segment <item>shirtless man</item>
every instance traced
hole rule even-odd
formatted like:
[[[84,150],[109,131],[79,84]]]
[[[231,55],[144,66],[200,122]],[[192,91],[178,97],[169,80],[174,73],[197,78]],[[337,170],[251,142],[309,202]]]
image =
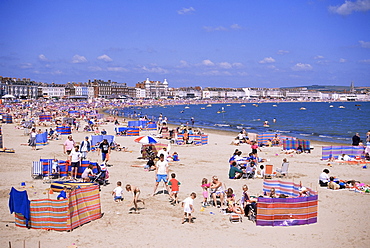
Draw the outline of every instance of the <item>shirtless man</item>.
[[[212,179],[212,183],[210,188],[213,193],[212,192],[212,196],[214,203],[215,207],[217,204],[217,200],[216,197],[219,196],[220,196],[221,205],[225,205],[224,202],[224,194],[223,183],[219,181],[217,176],[213,176]],[[220,206],[216,206],[218,207],[220,207]]]

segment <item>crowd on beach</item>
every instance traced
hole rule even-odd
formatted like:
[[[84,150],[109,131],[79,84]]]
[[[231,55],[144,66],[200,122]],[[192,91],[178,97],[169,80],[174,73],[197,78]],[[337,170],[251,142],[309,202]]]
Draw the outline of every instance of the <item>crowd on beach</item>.
[[[258,210],[257,206],[258,197],[285,198],[290,196],[282,194],[278,195],[273,188],[267,195],[250,196],[248,185],[244,183],[240,189],[240,197],[236,196],[235,189],[228,187],[215,175],[209,180],[205,178],[199,178],[199,188],[189,193],[187,198],[180,202],[179,195],[180,188],[183,182],[178,182],[176,173],[170,172],[171,164],[179,161],[179,155],[175,150],[171,155],[168,148],[164,148],[154,152],[145,151],[151,155],[145,158],[147,162],[142,165],[131,165],[135,167],[142,167],[147,171],[153,171],[156,175],[153,185],[153,197],[159,194],[158,189],[161,182],[166,189],[162,192],[168,194],[170,204],[175,205],[182,204],[184,215],[182,222],[193,223],[194,200],[197,196],[196,191],[202,190],[202,209],[209,207],[219,208],[226,213],[234,213],[253,219]],[[1,112],[11,114],[20,124],[20,128],[27,130],[29,137],[28,144],[32,150],[36,150],[36,135],[43,132],[41,128],[47,127],[48,140],[58,140],[63,139],[51,125],[62,125],[71,127],[72,131],[84,132],[97,135],[107,135],[107,130],[100,128],[102,116],[98,113],[99,109],[125,106],[129,106],[133,103],[120,104],[103,100],[90,102],[74,102],[70,101],[60,102],[48,101],[16,103],[2,106]],[[233,142],[234,145],[247,146],[244,156],[241,146],[235,150],[229,159],[225,158],[225,164],[228,164],[228,179],[233,180],[284,177],[288,175],[289,162],[287,158],[283,158],[281,167],[271,172],[266,173],[266,163],[270,158],[264,158],[259,155],[261,148],[254,137],[243,129],[237,136]],[[127,151],[127,148],[115,143],[109,143],[107,139],[97,144],[92,144],[88,136],[83,140],[76,142],[71,133],[63,143],[63,152],[72,169],[66,180],[77,181],[77,172],[82,160],[86,159],[94,147],[101,157],[98,174],[94,174],[92,165],[88,166],[82,173],[81,182],[97,182],[102,179],[106,183],[111,153],[113,149]],[[161,114],[156,121],[158,127],[157,132],[158,137],[171,141],[175,134],[183,134],[185,144],[192,144],[189,134],[202,134],[202,130],[196,128],[194,118],[190,119],[187,123],[171,130],[168,125],[168,119]],[[128,183],[123,186],[122,181],[117,181],[116,186],[112,192],[113,200],[118,203],[124,199],[124,189],[133,196],[129,205],[135,213],[140,213],[138,203],[145,205],[145,201],[140,199],[141,187]],[[369,186],[354,180],[342,181],[333,177],[328,176],[329,170],[325,168],[319,179],[319,185],[333,190],[348,188],[363,189]],[[369,160],[370,146],[370,130],[366,135],[366,146],[357,133],[352,139],[352,146],[363,146],[365,151],[365,159]],[[280,146],[281,142],[276,135],[272,140],[268,140],[267,147]],[[50,123],[38,121],[37,116],[48,113],[51,117]],[[300,189],[300,196],[305,196],[309,194],[303,185]],[[65,188],[57,198],[59,199],[67,197]],[[120,124],[116,116],[109,119],[116,125]],[[348,161],[352,160],[344,155],[337,160]],[[149,101],[142,104],[159,104],[159,101]],[[182,104],[187,101],[176,102]],[[57,169],[55,164],[53,171]]]

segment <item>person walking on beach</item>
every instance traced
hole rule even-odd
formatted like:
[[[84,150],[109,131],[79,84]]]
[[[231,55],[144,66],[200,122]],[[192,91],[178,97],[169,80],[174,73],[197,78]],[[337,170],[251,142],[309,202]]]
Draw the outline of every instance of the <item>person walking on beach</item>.
[[[109,155],[111,151],[111,147],[107,140],[108,139],[104,139],[102,143],[100,143],[99,148],[99,153],[101,152],[102,159],[103,163],[105,160],[106,164],[109,160]]]
[[[30,133],[29,140],[29,146],[33,147],[32,148],[32,150],[36,150],[36,134],[37,136],[35,128],[32,128],[32,129]]]
[[[191,215],[194,211],[194,206],[193,208],[194,200],[196,197],[196,193],[194,192],[192,192],[189,197],[188,197],[182,202],[182,206],[184,209],[184,217],[182,223],[183,225],[187,220],[189,224],[190,223],[193,223],[193,219],[192,219]]]
[[[75,141],[73,139],[71,135],[70,134],[67,138],[67,139],[64,143],[63,147],[64,149],[64,153],[68,155],[70,155],[70,154],[73,149],[75,145]]]
[[[361,141],[359,133],[356,133],[352,138],[352,145],[354,146],[358,146],[360,143],[360,139]]]
[[[168,162],[164,159],[164,155],[162,154],[160,155],[160,159],[156,164],[156,183],[154,189],[153,196],[157,193],[156,191],[160,182],[162,181],[166,184],[165,185],[167,192],[169,192],[169,186],[167,185],[168,179]]]
[[[89,139],[90,138],[86,136],[84,141],[81,142],[80,147],[80,151],[82,154],[82,159],[86,159],[87,158],[87,154],[91,149],[91,145]]]

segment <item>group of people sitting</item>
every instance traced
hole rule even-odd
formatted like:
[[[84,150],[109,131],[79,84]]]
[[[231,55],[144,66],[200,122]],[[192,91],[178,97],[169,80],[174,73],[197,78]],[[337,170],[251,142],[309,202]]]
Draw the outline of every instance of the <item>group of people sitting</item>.
[[[264,175],[264,166],[262,165],[258,166],[258,163],[264,162],[268,161],[265,159],[261,159],[263,158],[258,157],[257,153],[249,153],[248,157],[243,157],[242,155],[242,151],[236,149],[231,157],[230,156],[229,162],[230,166],[229,171],[229,179],[251,178],[258,177],[263,177]]]
[[[355,189],[362,186],[360,182],[355,180],[340,180],[337,178],[333,176],[329,176],[330,171],[328,169],[324,169],[322,173],[320,174],[319,179],[319,183],[320,187],[326,187],[329,189],[335,190],[342,189]]]

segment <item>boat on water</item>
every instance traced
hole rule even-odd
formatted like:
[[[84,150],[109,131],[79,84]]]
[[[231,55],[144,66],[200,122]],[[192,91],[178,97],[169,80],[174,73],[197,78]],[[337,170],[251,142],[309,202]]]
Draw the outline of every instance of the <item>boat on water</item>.
[[[228,106],[232,106],[229,104],[225,105]]]
[[[213,107],[211,106],[213,105],[209,104],[205,107]]]
[[[269,125],[268,124],[264,124],[263,127],[269,127]]]
[[[258,107],[258,104],[252,104],[253,106]]]
[[[190,107],[189,106],[185,106],[185,109],[189,109]]]
[[[206,108],[203,107],[200,109],[204,110]]]
[[[305,107],[301,107],[300,110],[306,110],[306,108]]]
[[[245,107],[247,105],[242,105],[239,107]]]
[[[344,109],[346,107],[342,106],[337,107],[339,108],[343,108]]]
[[[273,105],[273,107],[277,107],[277,105]]]
[[[332,108],[335,106],[331,105],[328,107]]]

